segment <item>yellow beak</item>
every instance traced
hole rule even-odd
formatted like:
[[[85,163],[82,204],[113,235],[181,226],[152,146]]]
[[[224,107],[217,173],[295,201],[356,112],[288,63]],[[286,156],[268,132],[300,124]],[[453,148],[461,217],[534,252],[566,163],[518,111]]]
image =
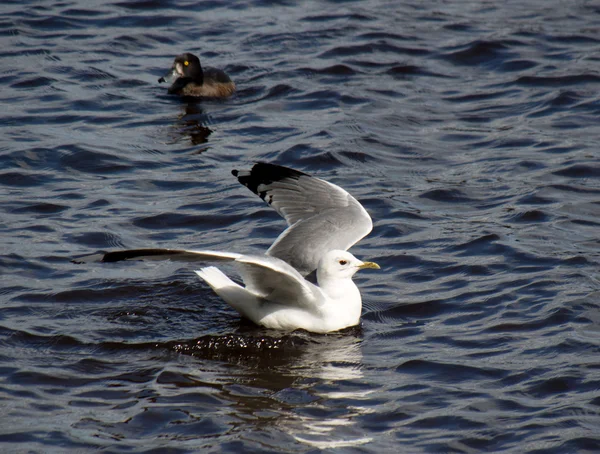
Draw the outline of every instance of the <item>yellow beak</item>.
[[[380,269],[380,267],[377,263],[373,262],[363,262],[362,264],[357,267],[360,269]]]

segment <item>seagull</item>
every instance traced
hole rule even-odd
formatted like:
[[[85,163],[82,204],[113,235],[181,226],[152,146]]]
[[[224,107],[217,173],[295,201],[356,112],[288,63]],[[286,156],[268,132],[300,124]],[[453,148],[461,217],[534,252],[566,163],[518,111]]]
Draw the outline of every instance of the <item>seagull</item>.
[[[139,249],[108,252],[103,255],[101,261],[108,262],[135,259],[167,259],[191,262],[200,261],[233,262],[245,286],[239,285],[213,265],[194,271],[227,303],[242,316],[263,327],[289,331],[300,329],[316,333],[333,332],[359,324],[362,307],[361,295],[352,278],[357,271],[364,269],[381,269],[376,263],[360,260],[346,250],[371,232],[373,226],[371,218],[362,205],[351,195],[339,186],[290,168],[259,161],[249,170],[231,171],[239,182],[261,198],[284,218],[288,225],[264,255],[254,255],[204,250],[158,249]]]

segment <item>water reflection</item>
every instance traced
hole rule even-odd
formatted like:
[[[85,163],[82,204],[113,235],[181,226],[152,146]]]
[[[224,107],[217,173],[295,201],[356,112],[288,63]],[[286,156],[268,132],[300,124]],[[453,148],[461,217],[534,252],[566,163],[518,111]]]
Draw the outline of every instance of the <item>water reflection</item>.
[[[359,327],[340,334],[314,335],[307,333],[294,333],[275,337],[270,333],[266,335],[247,335],[207,336],[187,344],[178,344],[175,350],[199,358],[224,361],[240,366],[235,374],[229,369],[228,383],[220,388],[222,398],[230,402],[237,415],[244,420],[244,425],[238,429],[245,433],[254,429],[280,431],[286,433],[298,442],[321,449],[362,445],[371,441],[357,426],[356,418],[372,411],[369,395],[373,390],[364,386],[362,369],[363,359],[361,347],[362,333]],[[198,371],[201,380],[205,380],[204,371]]]
[[[315,399],[304,408],[292,408],[278,422],[279,427],[285,427],[290,435],[297,441],[321,449],[356,446],[370,442],[373,438],[363,436],[362,431],[357,427],[356,418],[371,411],[368,397],[373,388],[365,389],[363,385],[361,337],[350,335],[329,338],[309,347],[293,366],[293,371],[301,382],[294,385]]]
[[[184,106],[175,123],[172,130],[174,135],[173,143],[177,142],[182,138],[188,138],[192,145],[201,145],[208,142],[208,138],[213,131],[207,126],[208,122],[208,117],[197,103],[189,103]],[[203,148],[197,152],[203,152],[207,148]]]

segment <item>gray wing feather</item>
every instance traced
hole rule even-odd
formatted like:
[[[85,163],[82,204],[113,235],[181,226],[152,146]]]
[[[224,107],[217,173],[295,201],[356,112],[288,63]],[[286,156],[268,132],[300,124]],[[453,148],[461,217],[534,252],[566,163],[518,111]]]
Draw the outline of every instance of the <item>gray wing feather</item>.
[[[258,186],[258,190],[265,193],[264,199],[285,219],[290,226],[298,222],[311,217],[328,209],[345,207],[348,203],[347,196],[349,195],[346,191],[339,187],[323,180],[305,175],[303,175],[296,179],[287,179],[283,181]]]
[[[315,270],[321,257],[327,252],[333,249],[346,250],[372,231],[372,221],[369,215],[356,199],[341,187],[295,170],[270,164],[258,163],[249,171],[233,171],[240,182],[257,194],[278,212],[287,222],[290,227],[283,232],[269,249],[267,254],[281,259],[290,264],[304,276]]]
[[[266,254],[282,259],[294,267],[304,276],[316,269],[320,259],[327,252],[334,249],[347,250],[372,230],[372,222],[370,218],[364,216],[362,207],[348,207],[344,208],[331,208],[309,218],[300,221],[286,229],[269,249]]]
[[[287,263],[277,258],[266,256],[251,256],[245,255],[234,261],[245,285],[246,289],[266,300],[289,306],[294,306],[312,308],[322,300],[322,293],[319,288],[304,279],[302,275]]]

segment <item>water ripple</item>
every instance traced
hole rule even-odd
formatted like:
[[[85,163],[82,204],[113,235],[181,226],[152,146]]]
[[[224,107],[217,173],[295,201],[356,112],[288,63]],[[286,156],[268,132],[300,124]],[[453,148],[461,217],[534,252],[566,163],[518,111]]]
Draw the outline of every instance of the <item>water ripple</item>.
[[[452,2],[329,1],[313,6],[286,1],[120,1],[109,3],[5,1],[0,26],[2,40],[0,165],[2,251],[0,255],[0,393],[5,411],[0,439],[5,452],[276,452],[337,451],[384,452],[599,452],[598,357],[600,351],[598,129],[597,6],[592,3],[536,2],[503,4]],[[365,305],[360,327],[328,335],[272,332],[244,322],[193,274],[194,265],[177,263],[73,264],[72,259],[104,250],[157,246],[263,253],[286,226],[280,216],[235,181],[230,171],[247,167],[259,159],[287,165],[341,185],[358,198],[374,218],[374,231],[352,248],[357,256],[379,262],[381,271],[355,276]],[[237,84],[236,94],[224,100],[179,99],[156,81],[184,50],[200,55],[203,65],[223,68]]]

